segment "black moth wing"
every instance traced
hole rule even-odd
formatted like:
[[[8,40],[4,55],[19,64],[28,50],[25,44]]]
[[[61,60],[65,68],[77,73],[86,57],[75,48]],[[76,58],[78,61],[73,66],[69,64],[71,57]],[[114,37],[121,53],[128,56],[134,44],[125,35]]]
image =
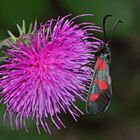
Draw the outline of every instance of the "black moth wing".
[[[94,73],[91,82],[90,89],[88,94],[87,103],[87,113],[90,114],[96,114],[100,112],[106,111],[111,102],[112,96],[112,90],[111,79],[110,62],[111,64],[110,56],[110,52],[108,52],[108,50],[101,52],[100,54],[97,58],[97,60],[95,64]]]

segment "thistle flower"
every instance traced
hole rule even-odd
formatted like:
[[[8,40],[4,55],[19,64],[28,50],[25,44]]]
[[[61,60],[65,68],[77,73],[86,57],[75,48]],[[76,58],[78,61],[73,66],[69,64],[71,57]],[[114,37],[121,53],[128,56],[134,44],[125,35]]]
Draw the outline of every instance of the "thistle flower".
[[[92,23],[86,22],[78,24],[75,24],[74,21],[77,17],[84,16],[91,16],[88,14],[84,14],[86,15],[81,15],[69,20],[68,18],[70,15],[54,20],[53,19],[48,21],[44,24],[40,24],[40,27],[37,31],[36,21],[32,30],[32,25],[28,33],[26,31],[24,21],[22,29],[18,24],[17,26],[20,33],[20,37],[16,38],[10,31],[11,40],[8,41],[8,49],[5,50],[6,58],[3,63],[0,67],[0,71],[1,79],[0,77],[1,97],[1,101],[6,107],[6,111],[4,117],[5,118],[8,112],[10,117],[11,126],[13,129],[12,118],[14,112],[16,115],[15,120],[15,124],[17,129],[23,126],[28,133],[26,126],[26,120],[30,117],[33,119],[35,119],[37,130],[40,133],[39,125],[41,125],[45,131],[51,134],[51,131],[47,121],[48,121],[48,117],[58,129],[65,126],[60,118],[60,113],[70,113],[72,117],[76,120],[79,114],[83,114],[78,108],[75,104],[76,100],[80,99],[81,101],[85,101],[84,95],[86,95],[86,90],[85,86],[88,81],[90,77],[91,72],[91,68],[87,65],[91,60],[95,56],[91,52],[97,49],[101,42],[99,39],[95,38],[91,31],[101,31],[99,27],[96,26]]]

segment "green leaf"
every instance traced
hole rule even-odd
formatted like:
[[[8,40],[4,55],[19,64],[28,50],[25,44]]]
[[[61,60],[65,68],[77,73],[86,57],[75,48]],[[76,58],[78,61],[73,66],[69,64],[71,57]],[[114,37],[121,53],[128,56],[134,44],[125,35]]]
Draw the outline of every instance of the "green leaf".
[[[6,59],[7,58],[9,57],[5,56],[4,57],[0,57],[0,61],[2,61]]]
[[[12,39],[16,42],[16,37],[11,33],[12,32],[8,30],[8,33]]]
[[[37,19],[35,19],[34,28],[33,26],[33,31],[34,33],[37,29]]]
[[[31,23],[29,27],[29,29],[28,33],[31,33],[32,32],[32,28],[33,24]]]
[[[24,34],[26,34],[26,29],[25,24],[25,20],[23,20],[22,29]]]
[[[21,37],[23,35],[23,31],[19,25],[17,23],[16,25],[19,31]]]

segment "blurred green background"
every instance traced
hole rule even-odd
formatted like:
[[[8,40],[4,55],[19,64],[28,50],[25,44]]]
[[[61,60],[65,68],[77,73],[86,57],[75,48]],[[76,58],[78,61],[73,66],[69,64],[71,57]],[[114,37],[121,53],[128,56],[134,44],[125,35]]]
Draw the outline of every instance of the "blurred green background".
[[[72,0],[25,0],[21,1],[17,0],[0,0],[0,40],[8,37],[7,30],[12,31],[16,36],[18,32],[16,28],[16,23],[21,24],[23,19],[25,19],[27,26],[37,18],[39,22],[41,21],[45,22],[47,20],[51,18],[57,18],[57,16],[63,16],[67,14],[72,13],[74,17],[79,14],[88,13],[92,13],[96,16],[88,18],[81,18],[80,21],[85,20],[94,21],[97,25],[102,26],[102,20],[104,16],[108,14],[112,14],[113,16],[107,23],[107,32],[109,36],[111,34],[114,22],[119,19],[123,20],[124,24],[120,25],[118,27],[114,41],[112,43],[112,65],[113,87],[113,99],[112,103],[107,112],[101,114],[96,116],[90,116],[86,115],[79,118],[77,123],[68,115],[63,117],[67,128],[59,131],[52,127],[53,134],[50,136],[43,131],[39,136],[36,130],[35,125],[32,121],[28,120],[28,127],[30,132],[26,134],[25,130],[21,129],[19,131],[11,130],[9,122],[3,125],[3,118],[4,108],[2,105],[0,108],[0,140],[7,140],[11,139],[16,140],[72,140],[140,140],[140,87],[139,89],[140,81],[140,0]],[[80,104],[79,102],[78,106],[85,112],[85,104]],[[98,35],[98,37],[103,38],[103,36]]]

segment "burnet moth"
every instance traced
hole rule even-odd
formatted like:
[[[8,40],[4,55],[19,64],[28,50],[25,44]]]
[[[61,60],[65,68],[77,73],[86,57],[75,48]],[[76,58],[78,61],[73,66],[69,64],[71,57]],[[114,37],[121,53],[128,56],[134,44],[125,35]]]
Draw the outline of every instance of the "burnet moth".
[[[123,21],[119,20],[114,24],[114,28],[113,33],[110,40],[108,42],[106,38],[105,25],[106,19],[113,15],[108,15],[104,17],[103,22],[103,28],[104,36],[105,40],[102,46],[97,51],[95,55],[96,56],[95,59],[96,59],[95,61],[94,72],[92,77],[89,91],[88,95],[86,109],[87,107],[87,113],[90,114],[95,114],[106,111],[111,102],[112,98],[112,90],[111,73],[111,57],[110,46],[110,42],[112,39],[114,35],[116,28],[118,24],[119,23],[123,23],[121,22]]]

